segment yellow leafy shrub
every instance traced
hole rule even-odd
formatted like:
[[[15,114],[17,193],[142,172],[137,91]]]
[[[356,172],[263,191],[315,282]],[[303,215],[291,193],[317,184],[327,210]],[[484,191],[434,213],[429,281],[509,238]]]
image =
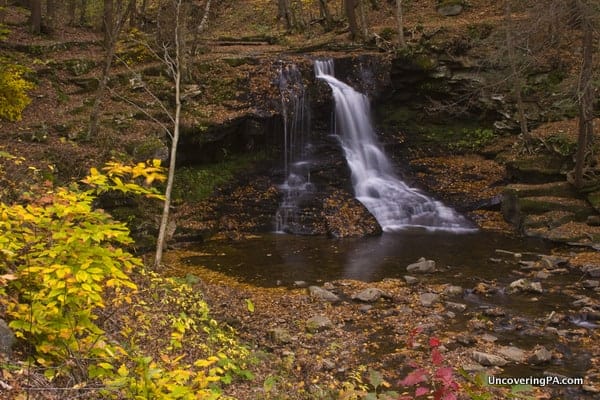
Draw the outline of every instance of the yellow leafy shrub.
[[[25,67],[7,62],[7,61],[0,59],[0,118],[11,121],[17,121],[21,119],[21,115],[23,111],[31,101],[26,92],[34,87],[32,83],[26,80],[23,76],[27,71]]]

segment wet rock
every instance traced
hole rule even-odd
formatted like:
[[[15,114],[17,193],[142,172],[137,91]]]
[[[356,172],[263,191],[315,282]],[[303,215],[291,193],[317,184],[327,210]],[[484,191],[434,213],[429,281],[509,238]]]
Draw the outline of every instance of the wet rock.
[[[3,319],[0,319],[0,354],[10,354],[13,346],[16,342],[16,338],[12,330],[11,330]]]
[[[545,271],[539,271],[534,275],[536,279],[546,279],[550,277],[551,275],[551,274]]]
[[[438,302],[440,297],[438,294],[434,293],[424,293],[419,296],[420,304],[426,307],[431,307]]]
[[[532,364],[536,365],[545,363],[551,360],[552,358],[552,353],[542,346],[536,349],[533,354],[529,357],[527,361],[531,364]]]
[[[286,344],[291,342],[292,340],[291,336],[287,330],[282,328],[272,328],[268,333],[269,339],[274,343],[279,345],[280,344]]]
[[[480,336],[481,340],[485,341],[486,342],[493,343],[497,341],[499,339],[496,336],[486,333]]]
[[[582,387],[581,387],[584,392],[591,393],[600,393],[600,387],[596,386],[588,385],[582,385]]]
[[[303,281],[294,281],[293,286],[296,287],[303,288],[308,286],[307,282]]]
[[[317,286],[310,286],[309,289],[310,296],[319,300],[333,303],[338,302],[341,300],[338,296],[331,292],[327,290]]]
[[[367,288],[352,296],[352,299],[368,303],[375,302],[382,297],[389,297],[381,290],[377,288]]]
[[[412,276],[406,275],[403,277],[407,284],[409,285],[413,285],[419,282],[418,278]]]
[[[482,365],[487,366],[503,366],[509,363],[508,361],[502,357],[487,353],[477,351],[473,351],[471,355],[472,359]]]
[[[472,319],[467,322],[468,329],[471,330],[476,330],[474,331],[480,330],[484,330],[488,327],[484,321],[477,319]]]
[[[581,296],[576,296],[577,300],[572,303],[573,306],[578,307],[592,307],[596,305],[596,304],[595,300],[589,297],[579,295]]]
[[[476,373],[485,371],[485,368],[478,364],[464,364],[462,367],[462,368],[465,372],[472,373]]]
[[[583,268],[584,272],[586,272],[590,277],[595,278],[600,278],[600,267],[592,266],[588,266]]]
[[[460,334],[456,336],[456,341],[461,344],[467,346],[473,345],[476,341],[472,336],[464,334]]]
[[[417,262],[409,265],[406,268],[408,272],[419,273],[433,273],[436,269],[436,265],[435,261],[431,260],[427,260],[424,258],[420,258]]]
[[[499,307],[494,307],[496,308],[490,308],[486,309],[483,311],[483,315],[490,317],[501,317],[506,315],[506,313],[503,309]]]
[[[563,267],[568,265],[570,261],[566,258],[561,257],[544,255],[540,260],[540,262],[543,266],[544,268],[549,269],[553,269]]]
[[[512,293],[526,292],[533,293],[543,293],[543,291],[541,283],[529,281],[528,279],[523,278],[512,282],[509,287],[509,291]]]
[[[444,295],[451,296],[461,295],[463,292],[463,288],[460,286],[450,285],[444,289]]]
[[[321,315],[317,315],[310,318],[306,321],[306,330],[311,333],[315,333],[333,328],[333,324],[329,318],[325,316]]]
[[[459,312],[463,312],[465,311],[467,307],[466,305],[462,303],[450,302],[445,302],[446,307],[455,311]]]
[[[589,289],[591,289],[596,288],[600,286],[600,281],[596,280],[584,280],[582,283],[583,287]]]
[[[364,304],[359,307],[359,311],[366,313],[373,308],[373,306],[368,304]]]
[[[499,354],[510,361],[518,363],[523,363],[525,360],[525,351],[516,347],[512,346],[507,346],[503,347],[498,350]]]

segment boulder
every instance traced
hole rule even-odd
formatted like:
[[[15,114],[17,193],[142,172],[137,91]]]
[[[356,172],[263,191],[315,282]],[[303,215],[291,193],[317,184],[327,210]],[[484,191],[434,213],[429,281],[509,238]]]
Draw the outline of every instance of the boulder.
[[[497,351],[501,354],[500,355],[511,361],[518,363],[521,363],[525,361],[525,351],[516,347],[512,346],[506,346],[501,348]]]
[[[440,15],[445,16],[454,16],[458,15],[462,13],[464,9],[462,2],[458,1],[446,1],[441,4],[437,6],[437,11]]]
[[[317,286],[311,286],[307,289],[309,289],[310,296],[317,299],[328,302],[338,302],[341,300],[338,296],[331,292],[327,290]]]
[[[512,293],[528,292],[531,293],[543,293],[542,285],[538,282],[533,282],[527,279],[523,278],[512,282],[509,286],[509,291]]]
[[[387,295],[381,290],[377,288],[367,288],[352,296],[352,299],[368,303],[375,302],[382,297],[387,297]]]
[[[287,330],[282,328],[272,328],[268,333],[269,338],[273,343],[278,344],[286,344],[291,342],[292,340],[291,336]]]
[[[431,260],[427,260],[422,257],[415,263],[408,265],[406,268],[408,272],[417,273],[433,273],[436,269],[436,265],[435,261]]]
[[[532,355],[528,358],[528,362],[535,365],[546,363],[552,359],[552,353],[545,348],[546,347],[541,346],[534,351]]]
[[[487,366],[503,366],[509,363],[508,361],[502,357],[487,353],[477,351],[473,351],[471,355],[472,359],[482,365]]]
[[[419,298],[421,305],[425,306],[426,307],[431,307],[438,302],[439,302],[440,297],[438,294],[434,293],[422,293]]]
[[[317,315],[310,318],[306,321],[306,328],[308,332],[313,333],[322,331],[333,328],[333,324],[329,318],[325,316],[321,315]]]

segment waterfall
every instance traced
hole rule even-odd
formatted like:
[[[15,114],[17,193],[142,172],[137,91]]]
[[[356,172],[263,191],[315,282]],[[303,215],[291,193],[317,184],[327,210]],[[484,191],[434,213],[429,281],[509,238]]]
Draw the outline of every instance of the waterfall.
[[[301,74],[296,65],[290,64],[281,67],[279,74],[279,87],[283,120],[283,133],[284,149],[283,149],[285,181],[280,187],[283,192],[283,200],[276,214],[276,232],[283,232],[296,231],[299,224],[299,204],[302,199],[313,192],[314,188],[310,181],[310,162],[307,155],[310,148],[309,138],[310,128],[310,116],[306,94]]]
[[[352,181],[356,197],[375,217],[384,231],[394,231],[413,226],[453,231],[474,230],[472,223],[452,209],[408,186],[397,177],[392,164],[384,152],[382,146],[378,141],[370,119],[370,105],[367,97],[334,77],[332,60],[322,61],[318,60],[314,62],[316,77],[326,82],[331,87],[335,103],[335,130],[341,142],[352,176]]]

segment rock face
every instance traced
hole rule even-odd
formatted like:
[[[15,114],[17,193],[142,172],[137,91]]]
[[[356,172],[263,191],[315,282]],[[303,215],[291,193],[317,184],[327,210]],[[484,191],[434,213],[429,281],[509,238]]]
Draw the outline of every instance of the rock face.
[[[11,350],[16,341],[16,338],[14,334],[3,319],[0,319],[0,354],[10,354]]]

